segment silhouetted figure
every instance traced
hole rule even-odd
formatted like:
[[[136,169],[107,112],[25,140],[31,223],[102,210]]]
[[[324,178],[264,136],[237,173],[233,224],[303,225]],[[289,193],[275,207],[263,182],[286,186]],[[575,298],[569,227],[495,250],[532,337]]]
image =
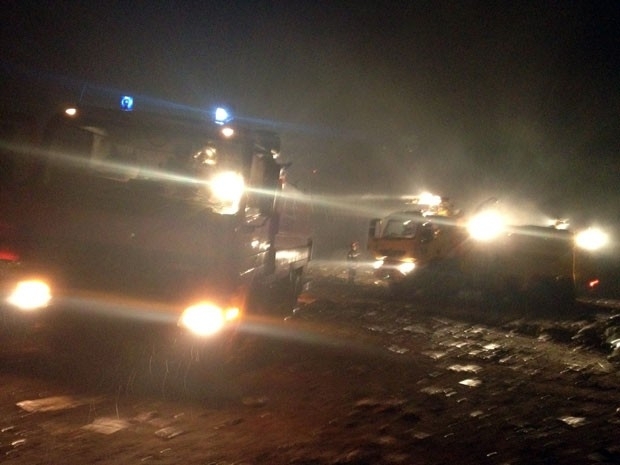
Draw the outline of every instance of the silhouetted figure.
[[[353,284],[355,280],[356,275],[357,263],[360,253],[359,248],[359,242],[355,241],[351,243],[350,248],[347,255],[348,269],[348,283]]]

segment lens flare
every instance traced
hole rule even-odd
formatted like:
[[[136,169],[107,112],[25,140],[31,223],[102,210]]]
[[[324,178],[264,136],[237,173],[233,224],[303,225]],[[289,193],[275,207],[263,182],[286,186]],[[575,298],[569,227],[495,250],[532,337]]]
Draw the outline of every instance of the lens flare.
[[[26,280],[18,283],[10,295],[7,300],[8,303],[22,310],[28,311],[35,310],[46,307],[49,303],[51,299],[51,292],[50,288],[45,282],[38,280]]]
[[[472,218],[468,224],[468,230],[471,237],[476,240],[481,241],[490,241],[498,237],[505,229],[506,225],[503,217],[499,213],[492,211],[484,211]]]
[[[608,235],[603,231],[597,228],[589,228],[576,234],[575,239],[575,244],[580,248],[589,251],[595,251],[600,249],[604,247],[608,243],[609,239]]]

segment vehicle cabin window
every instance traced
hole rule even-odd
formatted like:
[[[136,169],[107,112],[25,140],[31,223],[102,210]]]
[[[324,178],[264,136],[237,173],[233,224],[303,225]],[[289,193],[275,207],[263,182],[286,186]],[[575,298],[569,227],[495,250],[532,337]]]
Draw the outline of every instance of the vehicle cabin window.
[[[390,219],[387,223],[383,233],[383,237],[395,237],[412,238],[416,235],[417,223],[411,220],[402,220]]]
[[[207,142],[142,131],[129,132],[117,128],[87,127],[78,127],[66,125],[57,129],[49,140],[48,151],[47,183],[69,182],[77,170],[82,177],[106,179],[112,181],[155,186],[164,192],[174,195],[187,195],[197,189],[198,183],[192,182],[193,178],[209,170],[210,165],[202,163],[197,155]]]
[[[77,182],[80,178],[75,176],[82,176],[91,172],[111,172],[110,153],[116,153],[116,148],[112,148],[108,138],[102,129],[94,128],[82,128],[70,126],[59,126],[49,138],[47,149],[47,160],[45,180],[48,185],[61,185],[66,182]]]
[[[58,127],[48,140],[49,153],[45,179],[46,185],[59,192],[66,192],[77,199],[74,190],[90,192],[100,191],[99,199],[113,189],[117,198],[127,192],[139,192],[136,202],[154,195],[190,202],[218,211],[227,207],[229,201],[221,196],[234,195],[226,192],[221,182],[229,172],[243,175],[247,190],[244,204],[247,221],[253,222],[272,209],[273,197],[262,195],[263,189],[277,186],[279,172],[278,165],[262,153],[251,153],[246,139],[220,139],[196,130],[181,128],[134,126],[107,124],[96,125],[92,123],[88,126],[63,125]],[[252,161],[251,166],[247,162],[249,156]]]

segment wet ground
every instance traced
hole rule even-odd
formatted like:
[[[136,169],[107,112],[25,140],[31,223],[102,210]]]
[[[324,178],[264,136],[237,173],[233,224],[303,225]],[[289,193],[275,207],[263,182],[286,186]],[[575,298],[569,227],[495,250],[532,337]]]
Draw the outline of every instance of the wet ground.
[[[0,374],[0,452],[3,463],[26,464],[96,463],[101,464],[345,464],[603,464],[620,463],[620,377],[615,343],[619,311],[611,301],[581,306],[570,314],[544,316],[495,313],[490,309],[463,303],[440,304],[392,299],[363,272],[354,285],[347,285],[343,269],[316,261],[311,272],[312,284],[302,296],[297,311],[285,319],[256,320],[224,363],[193,367],[189,377],[172,365],[153,367],[151,383],[136,380],[136,371],[125,371],[126,364],[104,357],[70,368],[57,372],[53,353],[42,353],[37,343],[4,344]],[[95,348],[84,345],[80,350],[96,354]]]

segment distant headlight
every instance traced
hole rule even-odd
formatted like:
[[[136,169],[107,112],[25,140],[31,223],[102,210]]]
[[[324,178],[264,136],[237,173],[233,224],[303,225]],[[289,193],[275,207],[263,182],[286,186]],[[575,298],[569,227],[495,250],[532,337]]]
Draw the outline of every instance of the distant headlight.
[[[403,275],[405,275],[409,273],[415,269],[415,263],[411,262],[405,262],[400,264],[399,264],[397,268]]]
[[[595,251],[600,249],[605,246],[609,242],[609,238],[607,234],[601,230],[597,228],[589,228],[585,230],[580,232],[575,235],[575,242],[576,246],[582,249],[590,251]]]
[[[484,211],[473,217],[469,222],[467,226],[470,236],[474,239],[480,241],[490,241],[496,238],[505,230],[506,226],[504,218],[496,212],[492,211]]]
[[[185,309],[179,320],[179,325],[199,336],[208,336],[213,335],[222,330],[227,323],[236,319],[240,316],[240,312],[238,308],[232,307],[224,309],[217,305],[207,302],[202,302]]]
[[[18,282],[7,299],[8,303],[22,310],[27,311],[40,309],[46,307],[49,303],[51,299],[51,291],[49,285],[42,281],[38,280],[27,280]]]
[[[381,268],[384,264],[384,260],[375,260],[372,265],[373,269],[377,269],[377,270]]]
[[[209,184],[211,191],[211,199],[217,206],[218,212],[225,214],[235,214],[239,209],[240,202],[244,193],[245,187],[244,179],[242,175],[236,172],[230,171],[225,171],[217,174],[210,180]]]

